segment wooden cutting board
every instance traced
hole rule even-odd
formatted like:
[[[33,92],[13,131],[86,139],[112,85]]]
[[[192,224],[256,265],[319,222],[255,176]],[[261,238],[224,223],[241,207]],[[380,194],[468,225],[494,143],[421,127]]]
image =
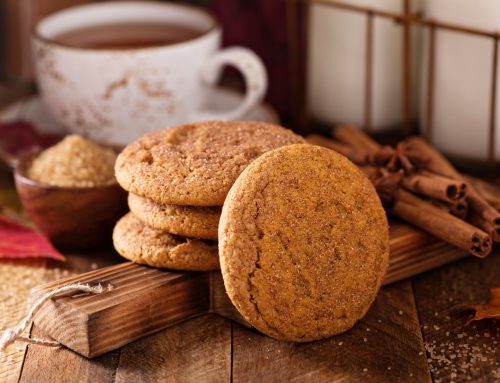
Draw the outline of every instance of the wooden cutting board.
[[[80,283],[112,285],[113,289],[98,295],[76,294],[69,296],[60,296],[46,303],[36,316],[35,323],[44,333],[69,348],[86,357],[94,357],[115,349],[135,340],[154,333],[187,319],[212,312],[249,326],[245,320],[233,306],[226,294],[220,272],[174,272],[161,270],[127,262],[42,285],[34,289],[31,300],[35,300],[51,289],[67,284]],[[393,222],[391,226],[391,253],[389,270],[383,284],[389,284],[427,270],[461,258],[467,254],[421,231],[400,222]]]

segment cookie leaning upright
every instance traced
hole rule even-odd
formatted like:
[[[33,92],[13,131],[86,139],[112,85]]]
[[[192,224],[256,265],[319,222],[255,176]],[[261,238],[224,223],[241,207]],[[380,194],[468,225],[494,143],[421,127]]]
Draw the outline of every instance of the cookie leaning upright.
[[[388,265],[389,243],[387,218],[373,186],[357,167],[344,157],[330,150],[310,145],[293,145],[271,151],[258,158],[242,173],[230,190],[223,208],[219,228],[219,255],[226,290],[232,302],[244,317],[261,332],[278,339],[300,342],[316,340],[346,331],[365,314],[377,294]]]
[[[200,206],[222,206],[227,193],[238,176],[251,162],[265,152],[287,145],[306,142],[303,138],[286,129],[279,126],[265,123],[236,121],[227,122],[213,121],[180,126],[147,134],[126,147],[118,157],[115,168],[116,177],[121,186],[128,191],[162,204]]]

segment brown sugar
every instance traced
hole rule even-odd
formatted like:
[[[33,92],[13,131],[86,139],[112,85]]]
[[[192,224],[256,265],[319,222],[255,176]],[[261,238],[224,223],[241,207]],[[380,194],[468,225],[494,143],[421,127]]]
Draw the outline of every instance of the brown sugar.
[[[36,181],[42,182],[51,185],[65,187],[91,187],[108,185],[116,182],[114,175],[114,165],[117,154],[112,150],[96,145],[77,135],[69,135],[60,142],[44,151],[35,158],[27,172],[28,177]]]

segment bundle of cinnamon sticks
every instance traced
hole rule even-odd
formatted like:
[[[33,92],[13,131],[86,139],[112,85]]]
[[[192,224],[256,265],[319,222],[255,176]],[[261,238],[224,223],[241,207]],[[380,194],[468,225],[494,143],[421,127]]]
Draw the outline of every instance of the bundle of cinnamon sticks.
[[[462,175],[456,170],[446,158],[420,137],[411,137],[400,142],[396,147],[382,146],[356,127],[350,126],[339,126],[332,130],[333,139],[317,135],[311,135],[306,138],[310,143],[330,148],[347,157],[361,168],[374,184],[382,201],[390,213],[475,256],[481,258],[488,256],[492,250],[492,244],[500,241],[500,197],[496,187],[486,182]]]

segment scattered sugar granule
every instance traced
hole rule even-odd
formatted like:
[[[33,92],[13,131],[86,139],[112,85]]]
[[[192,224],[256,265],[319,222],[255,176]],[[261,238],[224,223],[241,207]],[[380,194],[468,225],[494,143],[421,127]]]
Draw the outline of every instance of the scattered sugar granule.
[[[50,185],[64,187],[90,187],[110,185],[116,182],[114,175],[114,166],[117,155],[113,150],[99,146],[77,135],[69,135],[57,144],[47,149],[41,153],[32,161],[31,165],[27,170],[27,176],[32,179]]]

